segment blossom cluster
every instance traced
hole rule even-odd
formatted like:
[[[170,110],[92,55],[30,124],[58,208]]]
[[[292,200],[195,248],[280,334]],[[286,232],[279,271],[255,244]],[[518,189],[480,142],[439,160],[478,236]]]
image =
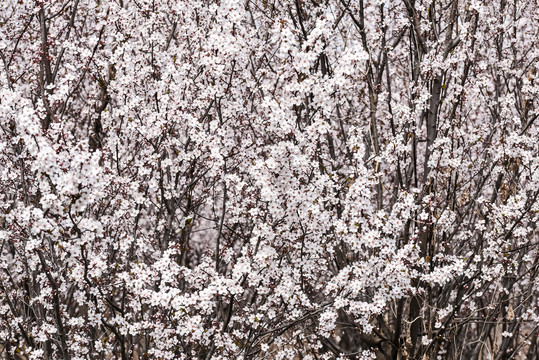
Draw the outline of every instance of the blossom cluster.
[[[539,231],[539,5],[536,1],[378,0],[2,0],[0,8],[0,357],[8,359],[375,359],[532,358],[539,348]]]

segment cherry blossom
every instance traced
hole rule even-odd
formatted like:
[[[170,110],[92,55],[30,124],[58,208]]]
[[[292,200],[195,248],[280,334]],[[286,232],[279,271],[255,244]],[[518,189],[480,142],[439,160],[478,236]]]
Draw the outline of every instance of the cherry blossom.
[[[532,359],[538,350],[539,198],[539,5],[537,1],[425,0],[382,1],[346,0],[2,0],[0,12],[0,357],[8,359],[450,359],[459,358]]]

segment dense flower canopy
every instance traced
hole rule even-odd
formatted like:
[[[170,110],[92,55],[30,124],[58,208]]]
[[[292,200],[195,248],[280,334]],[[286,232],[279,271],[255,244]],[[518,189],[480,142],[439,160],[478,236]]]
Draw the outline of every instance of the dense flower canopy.
[[[539,1],[529,0],[1,0],[0,15],[0,357],[8,359],[514,359],[535,359],[539,349],[539,230]]]

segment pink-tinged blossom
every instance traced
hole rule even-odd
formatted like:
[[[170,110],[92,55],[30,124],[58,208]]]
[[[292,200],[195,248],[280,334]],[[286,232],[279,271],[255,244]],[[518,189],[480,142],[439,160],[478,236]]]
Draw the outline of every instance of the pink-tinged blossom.
[[[219,0],[65,0],[3,0],[0,7],[0,357],[8,359],[372,359],[533,358],[538,348],[539,140],[539,10],[537,1],[469,1]]]

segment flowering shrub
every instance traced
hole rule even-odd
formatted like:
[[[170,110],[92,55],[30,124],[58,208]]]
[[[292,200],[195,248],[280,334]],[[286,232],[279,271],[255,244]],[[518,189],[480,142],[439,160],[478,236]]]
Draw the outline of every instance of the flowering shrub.
[[[280,0],[3,0],[0,5],[0,355],[6,359],[477,359],[533,359],[538,352],[539,200],[539,4],[537,0],[493,1],[469,0]]]

